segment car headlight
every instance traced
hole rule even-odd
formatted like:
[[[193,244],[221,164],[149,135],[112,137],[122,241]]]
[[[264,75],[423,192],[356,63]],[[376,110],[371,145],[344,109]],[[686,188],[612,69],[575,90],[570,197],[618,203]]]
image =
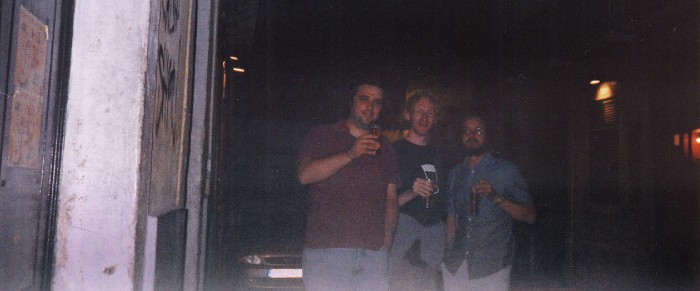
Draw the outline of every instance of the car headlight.
[[[249,255],[242,258],[242,261],[249,264],[258,265],[262,264],[262,259],[257,255]]]

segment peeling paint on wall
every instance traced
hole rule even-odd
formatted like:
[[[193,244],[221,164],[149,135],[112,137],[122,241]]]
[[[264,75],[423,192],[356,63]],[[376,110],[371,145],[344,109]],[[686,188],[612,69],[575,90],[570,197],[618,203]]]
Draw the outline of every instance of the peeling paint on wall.
[[[62,162],[56,243],[56,266],[51,290],[109,290],[118,285],[120,289],[131,290],[134,285],[133,271],[136,259],[136,232],[137,208],[139,204],[138,182],[143,108],[146,93],[142,85],[146,76],[147,51],[142,44],[148,40],[150,7],[149,1],[124,0],[82,1],[75,6],[72,55],[80,57],[72,58],[66,112],[65,148],[62,154]],[[141,27],[140,34],[129,33],[123,28],[129,25]],[[125,25],[114,26],[117,20]],[[100,50],[94,49],[99,41]]]

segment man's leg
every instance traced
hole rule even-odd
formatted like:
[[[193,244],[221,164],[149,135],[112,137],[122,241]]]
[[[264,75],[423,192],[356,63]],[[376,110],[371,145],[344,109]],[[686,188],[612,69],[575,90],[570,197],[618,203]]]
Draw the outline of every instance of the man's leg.
[[[454,274],[450,273],[445,267],[444,264],[441,264],[443,281],[443,286],[445,291],[460,291],[469,290],[469,286],[467,262],[465,261]]]
[[[421,257],[429,266],[423,270],[427,273],[425,277],[429,280],[426,286],[428,290],[437,290],[440,267],[443,258],[444,248],[445,227],[443,223],[439,223],[431,226],[422,226],[420,233],[420,243]]]
[[[386,250],[382,249],[378,251],[359,249],[317,249],[305,248],[303,257],[304,286],[307,291],[348,290],[370,290],[385,291],[389,289],[387,268],[388,262],[388,255]]]
[[[353,270],[354,275],[353,279],[354,290],[383,291],[389,290],[388,259],[388,253],[384,248],[377,251],[370,250],[358,249],[356,254],[356,258]]]
[[[444,252],[445,225],[443,223],[439,223],[431,226],[425,226],[422,228],[420,237],[421,243],[421,258],[432,268],[437,271],[439,271]]]
[[[305,289],[309,291],[344,290],[352,290],[353,275],[352,270],[355,253],[355,249],[321,249],[305,248],[303,254],[303,278]]]
[[[418,237],[420,225],[417,221],[408,215],[399,212],[399,219],[393,245],[389,257],[389,267],[392,271],[402,259],[408,250],[413,244]]]
[[[489,276],[477,279],[470,280],[468,274],[468,263],[465,261],[460,267],[454,275],[445,269],[444,265],[442,265],[443,282],[445,291],[457,290],[490,291],[508,291],[510,282],[511,265]]]
[[[469,282],[471,290],[498,291],[508,291],[510,283],[511,266],[509,266],[489,276],[477,279],[471,280]]]
[[[389,263],[390,285],[392,290],[396,290],[405,289],[407,285],[411,286],[411,282],[407,282],[407,268],[413,267],[404,258],[406,253],[414,243],[419,236],[420,224],[410,216],[399,212],[399,218],[393,246],[389,255]]]

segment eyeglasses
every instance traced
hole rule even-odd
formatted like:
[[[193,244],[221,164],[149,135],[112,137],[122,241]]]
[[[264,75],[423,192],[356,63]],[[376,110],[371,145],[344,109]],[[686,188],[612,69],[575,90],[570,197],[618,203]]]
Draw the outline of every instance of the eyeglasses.
[[[465,129],[462,132],[463,135],[482,135],[486,131],[480,128],[476,128],[475,130]]]
[[[430,117],[435,117],[436,115],[435,111],[433,110],[423,111],[425,110],[415,110],[417,111],[412,111],[411,114],[413,116],[422,116],[424,115]]]

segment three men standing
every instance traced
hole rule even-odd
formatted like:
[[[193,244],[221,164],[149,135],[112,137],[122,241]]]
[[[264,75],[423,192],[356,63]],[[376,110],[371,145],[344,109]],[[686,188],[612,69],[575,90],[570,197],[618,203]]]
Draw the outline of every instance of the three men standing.
[[[412,125],[405,139],[395,144],[402,161],[400,170],[397,161],[397,154],[388,139],[370,131],[378,119],[383,106],[384,94],[382,88],[373,83],[361,83],[354,87],[349,117],[334,124],[313,127],[305,138],[300,151],[298,176],[301,183],[309,186],[310,196],[303,264],[305,290],[389,290],[388,254],[392,246],[399,216],[398,207],[402,204],[401,227],[393,257],[401,256],[410,240],[420,237],[424,259],[433,267],[437,267],[442,246],[442,211],[439,204],[434,204],[432,212],[416,208],[425,205],[423,199],[438,192],[434,184],[421,177],[416,163],[432,166],[435,171],[435,149],[427,146],[427,136],[435,122],[435,101],[429,95],[417,96],[409,104],[407,113]],[[487,127],[482,117],[468,116],[463,119],[461,143],[467,155],[465,161],[451,169],[445,188],[447,198],[447,216],[444,239],[445,247],[442,267],[444,290],[508,290],[515,249],[512,228],[514,220],[533,223],[536,215],[524,178],[512,163],[494,156],[487,151]],[[400,197],[397,190],[403,178],[403,183]]]

